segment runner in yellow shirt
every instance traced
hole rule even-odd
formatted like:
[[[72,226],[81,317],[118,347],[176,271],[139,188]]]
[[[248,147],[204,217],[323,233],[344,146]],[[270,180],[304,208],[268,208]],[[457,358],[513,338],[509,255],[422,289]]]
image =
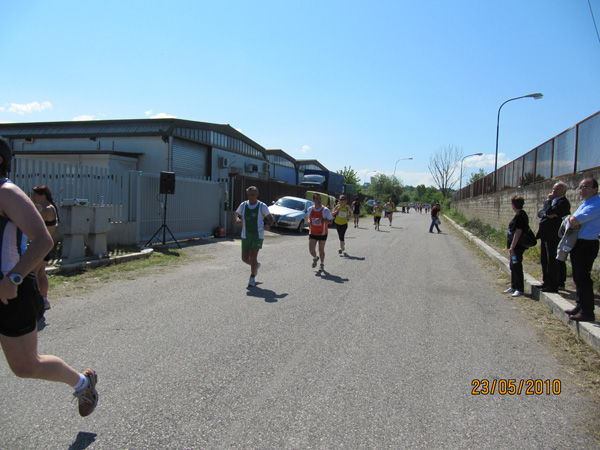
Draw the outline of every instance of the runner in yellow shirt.
[[[348,226],[348,221],[351,215],[351,208],[347,204],[347,199],[343,194],[339,198],[339,203],[335,207],[332,213],[334,218],[334,222],[338,233],[340,244],[340,248],[337,252],[341,255],[345,249],[345,243],[344,239]]]
[[[379,231],[380,223],[381,218],[383,213],[383,206],[381,205],[379,200],[375,200],[375,205],[373,206],[373,210],[374,222],[375,230]]]
[[[392,225],[392,219],[393,213],[395,210],[396,206],[392,200],[391,196],[388,201],[385,205],[385,209],[387,213],[387,216],[389,220],[389,224],[391,228]]]

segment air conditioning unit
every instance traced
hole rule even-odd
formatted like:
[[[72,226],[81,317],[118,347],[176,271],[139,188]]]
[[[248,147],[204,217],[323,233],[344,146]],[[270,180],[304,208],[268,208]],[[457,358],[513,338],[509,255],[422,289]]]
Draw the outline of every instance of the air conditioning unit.
[[[228,158],[224,157],[219,157],[219,167],[222,168],[227,168],[229,167],[229,163]]]
[[[263,167],[263,171],[265,172],[269,172],[271,167],[270,163],[264,163]]]
[[[246,163],[245,167],[245,171],[248,172],[258,172],[258,164]]]
[[[89,204],[89,200],[87,199],[72,198],[68,199],[64,199],[61,204],[63,206],[88,206]]]

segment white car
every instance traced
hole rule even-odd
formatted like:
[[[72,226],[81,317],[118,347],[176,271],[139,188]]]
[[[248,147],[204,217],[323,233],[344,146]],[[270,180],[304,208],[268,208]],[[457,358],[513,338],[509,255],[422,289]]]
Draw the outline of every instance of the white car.
[[[297,197],[287,196],[281,198],[268,208],[275,221],[275,226],[292,229],[300,233],[301,233],[308,224],[308,219],[309,215],[308,211],[310,207],[314,205],[313,201]]]

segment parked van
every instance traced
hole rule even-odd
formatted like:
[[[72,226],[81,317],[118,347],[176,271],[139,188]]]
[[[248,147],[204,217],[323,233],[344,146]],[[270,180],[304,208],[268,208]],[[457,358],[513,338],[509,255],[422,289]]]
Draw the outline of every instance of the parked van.
[[[336,198],[327,194],[315,191],[306,191],[305,197],[308,201],[309,200],[313,201],[313,195],[316,194],[321,194],[322,204],[326,206],[332,211],[335,206],[335,204]]]

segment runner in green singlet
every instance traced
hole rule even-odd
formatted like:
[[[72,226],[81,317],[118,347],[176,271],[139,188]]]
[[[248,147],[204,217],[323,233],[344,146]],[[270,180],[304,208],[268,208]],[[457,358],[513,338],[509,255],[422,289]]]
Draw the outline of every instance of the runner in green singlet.
[[[261,265],[257,259],[259,251],[262,247],[264,236],[264,231],[270,231],[270,226],[274,221],[269,211],[267,205],[262,202],[258,201],[259,190],[254,186],[250,186],[246,191],[248,200],[241,203],[236,212],[238,224],[242,224],[242,261],[251,266],[251,275],[248,283],[248,287],[252,287],[256,286],[255,278]],[[268,223],[264,223],[265,217]]]

